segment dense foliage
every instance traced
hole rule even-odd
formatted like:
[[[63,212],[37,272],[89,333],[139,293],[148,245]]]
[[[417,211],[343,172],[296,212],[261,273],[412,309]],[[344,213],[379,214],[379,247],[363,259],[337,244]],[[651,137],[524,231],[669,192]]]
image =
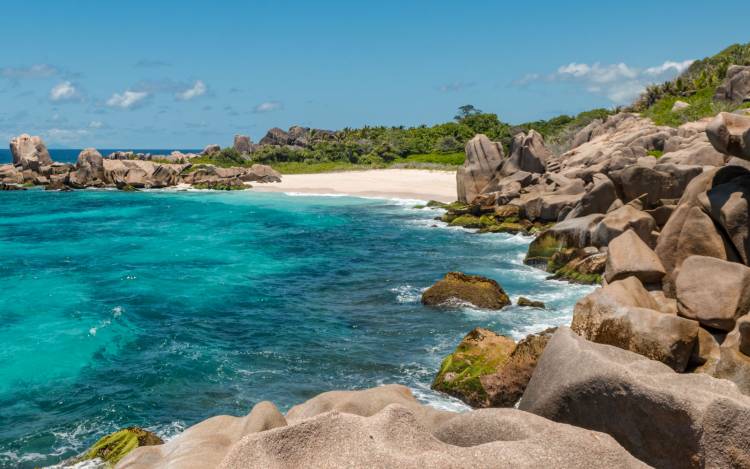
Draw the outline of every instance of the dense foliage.
[[[716,89],[725,77],[730,65],[750,65],[750,43],[733,45],[713,56],[695,61],[688,69],[675,79],[664,83],[650,86],[633,105],[630,110],[641,113],[660,125],[678,126],[684,123],[710,116],[722,111],[729,111],[743,106],[713,99]],[[678,100],[687,102],[690,106],[682,110],[672,111],[674,104]]]
[[[209,163],[224,167],[249,165],[255,163],[269,164],[285,172],[312,172],[336,169],[350,169],[370,167],[423,167],[439,169],[451,168],[463,163],[465,146],[468,140],[480,133],[488,136],[491,140],[502,142],[506,151],[513,136],[519,132],[535,129],[548,139],[551,144],[565,146],[572,138],[575,132],[595,119],[605,117],[613,112],[602,109],[584,112],[576,116],[562,115],[549,120],[542,120],[513,126],[501,121],[496,114],[482,112],[471,105],[461,106],[453,121],[432,126],[403,127],[368,126],[356,129],[346,128],[335,132],[331,137],[319,140],[311,139],[312,143],[305,147],[263,145],[248,155],[242,155],[228,147],[220,152],[194,159],[193,163]]]

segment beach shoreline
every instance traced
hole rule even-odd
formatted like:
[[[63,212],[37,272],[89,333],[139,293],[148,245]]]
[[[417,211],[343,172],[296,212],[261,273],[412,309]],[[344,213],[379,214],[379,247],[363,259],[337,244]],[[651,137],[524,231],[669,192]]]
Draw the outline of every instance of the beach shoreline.
[[[261,192],[275,192],[332,195],[330,194],[357,196],[425,200],[434,200],[448,203],[456,200],[456,183],[454,171],[403,169],[374,169],[374,170],[282,175],[281,182],[254,184],[252,189]]]

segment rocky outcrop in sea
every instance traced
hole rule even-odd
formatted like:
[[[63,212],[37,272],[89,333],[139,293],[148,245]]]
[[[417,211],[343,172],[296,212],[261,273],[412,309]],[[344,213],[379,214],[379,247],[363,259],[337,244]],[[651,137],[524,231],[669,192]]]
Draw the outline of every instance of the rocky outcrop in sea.
[[[189,162],[198,155],[174,152],[170,155],[137,154],[130,152],[116,152],[104,157],[95,149],[90,148],[82,150],[75,164],[53,162],[41,137],[24,134],[11,140],[10,147],[13,159],[11,164],[0,165],[0,184],[26,184],[43,186],[51,190],[115,187],[121,189],[164,188],[187,184],[197,188],[216,189],[243,189],[253,182],[267,183],[280,181],[281,175],[269,166],[258,164],[244,165],[226,168],[208,164],[194,164]]]

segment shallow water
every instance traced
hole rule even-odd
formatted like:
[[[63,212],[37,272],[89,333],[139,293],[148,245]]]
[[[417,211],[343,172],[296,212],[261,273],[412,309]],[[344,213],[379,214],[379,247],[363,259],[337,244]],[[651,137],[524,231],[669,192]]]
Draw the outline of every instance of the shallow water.
[[[244,415],[260,400],[272,400],[282,411],[325,390],[369,387],[392,382],[407,384],[424,401],[443,408],[462,409],[462,404],[428,390],[440,361],[472,327],[482,326],[517,337],[569,321],[573,303],[591,288],[544,280],[545,273],[521,264],[529,238],[500,234],[479,235],[431,220],[440,212],[411,208],[417,202],[245,192],[151,192],[81,191],[69,193],[27,191],[0,193],[0,279],[4,286],[0,309],[0,466],[34,467],[53,463],[79,452],[102,435],[127,425],[141,425],[167,437],[198,421],[220,413]],[[513,307],[497,312],[464,308],[437,311],[420,305],[420,292],[451,269],[489,276],[499,281],[514,301],[519,294],[547,302],[547,311]]]

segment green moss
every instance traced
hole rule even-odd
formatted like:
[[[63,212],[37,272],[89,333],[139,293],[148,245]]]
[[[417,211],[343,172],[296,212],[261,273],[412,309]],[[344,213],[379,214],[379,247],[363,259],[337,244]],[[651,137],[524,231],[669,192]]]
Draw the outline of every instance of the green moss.
[[[119,461],[132,450],[138,447],[164,443],[161,439],[152,433],[137,427],[129,427],[106,436],[97,441],[82,457],[78,458],[79,462],[92,459],[99,458],[114,466]]]
[[[602,284],[602,277],[598,274],[584,274],[572,269],[562,267],[555,272],[552,278],[567,280],[574,283],[587,284]]]
[[[488,397],[480,378],[484,376],[498,372],[507,361],[515,345],[512,339],[500,336],[485,330],[475,329],[466,336],[453,353],[447,356],[442,362],[438,373],[432,384],[432,388],[460,398],[471,405],[478,406],[485,402]],[[489,333],[492,337],[476,340],[476,338]]]
[[[120,188],[121,191],[128,192],[136,192],[139,190],[137,189],[131,185],[128,184],[121,187]]]
[[[663,156],[664,152],[660,150],[651,150],[646,153],[650,156],[652,156],[658,159],[659,158],[662,156]]]
[[[484,226],[481,218],[473,215],[461,215],[454,218],[449,222],[451,226],[460,226],[466,228],[481,228]]]
[[[200,183],[196,184],[193,184],[193,188],[198,189],[220,190],[223,191],[244,190],[250,187],[243,184],[221,183]]]
[[[483,232],[492,233],[509,233],[513,234],[518,233],[523,233],[527,232],[527,228],[523,225],[518,223],[502,222],[489,226],[484,227],[480,230]]]
[[[565,243],[559,240],[551,233],[542,233],[530,244],[526,259],[527,261],[532,260],[537,261],[550,259],[553,255],[564,248],[565,248]]]

